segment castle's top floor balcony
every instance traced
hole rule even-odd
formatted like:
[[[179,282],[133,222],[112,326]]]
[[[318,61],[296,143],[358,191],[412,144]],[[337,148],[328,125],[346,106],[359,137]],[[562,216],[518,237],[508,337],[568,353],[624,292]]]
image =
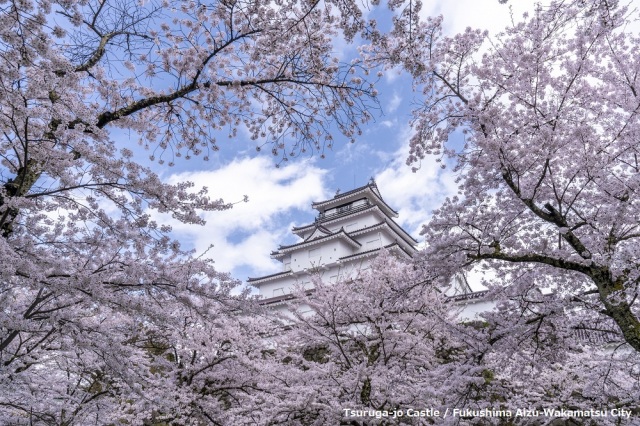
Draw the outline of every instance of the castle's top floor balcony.
[[[325,221],[334,219],[338,217],[356,212],[368,208],[373,205],[368,199],[361,199],[345,205],[330,209],[324,212],[320,212],[318,215],[318,221]]]

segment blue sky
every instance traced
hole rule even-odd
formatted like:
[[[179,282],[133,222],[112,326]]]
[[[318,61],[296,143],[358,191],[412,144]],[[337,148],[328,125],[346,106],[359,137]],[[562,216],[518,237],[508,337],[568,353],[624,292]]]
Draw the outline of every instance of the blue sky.
[[[446,196],[456,193],[456,185],[449,169],[442,170],[433,158],[423,162],[415,174],[405,163],[411,131],[409,124],[411,111],[419,97],[413,93],[410,79],[402,73],[389,71],[380,79],[378,87],[381,110],[365,128],[363,134],[355,144],[336,143],[332,151],[328,151],[324,160],[318,154],[295,158],[277,169],[268,152],[256,152],[255,143],[241,136],[220,146],[221,150],[207,163],[188,161],[162,174],[169,181],[191,180],[198,186],[207,186],[213,198],[222,198],[227,202],[237,202],[248,196],[248,203],[239,202],[230,211],[205,213],[207,224],[203,227],[172,222],[175,237],[187,248],[195,248],[198,254],[204,253],[214,259],[219,270],[228,272],[241,281],[281,270],[281,265],[268,256],[280,244],[294,243],[298,239],[290,233],[291,226],[312,222],[316,212],[310,208],[312,202],[332,197],[338,188],[343,192],[365,184],[373,176],[386,201],[399,212],[398,222],[418,240],[421,227]],[[527,7],[533,7],[533,2],[521,1],[502,6],[497,0],[450,0],[443,2],[427,2],[422,12],[425,16],[443,14],[445,31],[450,35],[462,31],[467,27],[486,29],[494,35],[509,23],[511,6],[516,17],[520,17]],[[341,54],[348,56],[355,47],[340,45]]]

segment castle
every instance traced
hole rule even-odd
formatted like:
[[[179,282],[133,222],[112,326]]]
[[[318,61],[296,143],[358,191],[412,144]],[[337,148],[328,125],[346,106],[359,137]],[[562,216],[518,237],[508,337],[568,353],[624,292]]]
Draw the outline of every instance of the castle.
[[[282,271],[271,275],[248,279],[248,283],[256,287],[262,297],[261,304],[276,307],[284,305],[295,285],[311,288],[311,274],[318,273],[323,281],[332,282],[352,276],[359,270],[366,270],[372,260],[383,247],[398,256],[412,258],[416,252],[417,241],[393,220],[399,216],[383,199],[375,182],[372,178],[366,185],[343,193],[338,193],[331,199],[313,203],[311,207],[319,212],[313,223],[293,228],[292,232],[300,238],[300,242],[290,245],[282,245],[271,253],[271,257],[282,262]]]
[[[270,255],[282,263],[282,271],[274,274],[248,279],[247,282],[257,288],[261,297],[261,304],[280,312],[287,312],[287,302],[293,298],[292,291],[296,288],[312,289],[312,276],[318,274],[324,282],[335,282],[353,277],[360,271],[366,270],[382,248],[400,257],[411,259],[417,252],[416,246],[418,242],[393,220],[399,215],[384,201],[373,178],[366,185],[344,193],[337,193],[332,199],[311,203],[318,213],[313,223],[293,228],[292,232],[300,238],[300,242],[290,245],[282,245]],[[459,316],[461,320],[474,319],[479,313],[493,308],[493,302],[482,299],[486,291],[474,291],[463,274],[455,277],[450,287],[442,290],[460,309]]]

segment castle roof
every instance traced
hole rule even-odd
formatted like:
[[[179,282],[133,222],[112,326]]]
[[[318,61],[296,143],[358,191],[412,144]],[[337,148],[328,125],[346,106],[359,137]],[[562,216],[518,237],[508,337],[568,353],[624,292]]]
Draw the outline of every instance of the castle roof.
[[[349,260],[353,260],[361,258],[367,257],[378,254],[381,248],[376,248],[371,250],[366,251],[352,254],[353,255],[344,256],[339,259],[339,261]],[[405,255],[409,258],[413,257],[413,254],[409,253],[404,247],[396,242],[395,242],[382,247],[390,251],[398,251]]]
[[[326,216],[323,215],[313,223],[297,227],[292,227],[292,232],[297,235],[302,234],[311,230],[315,227],[321,226],[325,229],[330,224],[338,221],[346,216],[352,217],[357,215],[376,210],[381,212],[387,218],[383,221],[387,223],[406,240],[409,244],[414,245],[419,242],[409,234],[388,215],[387,212],[382,209],[377,205],[365,204],[334,215]],[[359,232],[359,230],[354,232]]]
[[[366,185],[343,193],[338,193],[331,199],[312,203],[312,207],[322,213],[329,209],[340,206],[365,197],[377,205],[391,217],[398,217],[398,212],[391,208],[382,198],[375,182],[372,178]]]
[[[324,214],[319,215],[315,222],[305,225],[292,228],[292,232],[297,235],[313,229],[320,222],[323,226],[327,226],[346,216],[353,217],[376,209],[380,210],[378,206],[368,203],[362,204],[364,205],[346,209],[338,213],[328,215]]]
[[[308,241],[304,241],[296,244],[280,246],[277,250],[272,252],[271,255],[274,258],[278,258],[292,251],[302,248],[306,248],[334,239],[340,239],[357,249],[362,245],[341,228],[339,231]]]
[[[314,224],[315,228],[314,231],[303,241],[309,241],[332,234],[330,230],[323,226],[317,223]]]
[[[264,276],[254,278],[250,277],[247,280],[248,283],[254,283],[258,281],[268,281],[276,279],[290,275],[294,274],[290,271],[283,271],[285,272],[280,272]]]
[[[355,236],[367,233],[375,229],[383,228],[383,227],[387,226],[395,231],[402,239],[408,246],[413,247],[417,242],[416,240],[394,221],[386,217],[384,220],[376,224],[367,227],[352,231],[350,234],[351,236]]]

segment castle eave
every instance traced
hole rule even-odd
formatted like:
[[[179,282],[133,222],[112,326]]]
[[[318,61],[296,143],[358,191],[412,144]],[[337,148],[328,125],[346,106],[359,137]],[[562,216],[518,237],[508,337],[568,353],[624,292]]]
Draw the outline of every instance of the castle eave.
[[[368,194],[370,198],[376,200],[375,204],[379,205],[390,217],[398,217],[398,212],[393,209],[384,201],[380,195],[376,185],[373,181],[362,187],[337,195],[331,199],[312,203],[312,208],[318,210],[322,210],[340,205],[342,203],[356,200],[358,196]]]
[[[366,251],[357,253],[350,255],[341,257],[338,261],[343,261],[347,260],[350,261],[358,259],[377,255],[377,253],[382,249],[380,248],[370,250]],[[412,258],[414,256],[396,242],[383,246],[383,248],[392,251],[399,251],[408,258]]]
[[[250,285],[256,286],[263,283],[274,280],[291,275],[293,275],[292,271],[283,271],[285,272],[281,272],[268,275],[260,277],[252,278],[251,277],[247,279],[247,283],[252,284]]]
[[[282,246],[276,251],[271,253],[272,258],[279,258],[285,254],[301,248],[305,248],[322,243],[335,239],[341,239],[347,243],[355,248],[361,247],[360,243],[354,239],[342,229],[335,233],[309,241],[305,241],[292,245],[286,246]]]

